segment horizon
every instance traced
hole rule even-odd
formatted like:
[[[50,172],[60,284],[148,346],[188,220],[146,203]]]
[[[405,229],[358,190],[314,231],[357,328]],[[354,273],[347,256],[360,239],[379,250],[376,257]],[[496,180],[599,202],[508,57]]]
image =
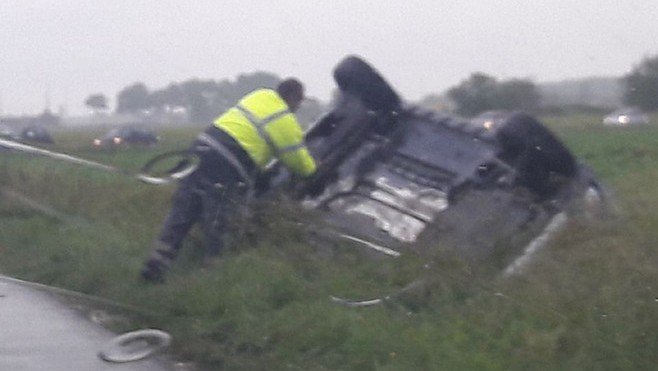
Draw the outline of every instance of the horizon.
[[[520,78],[539,84],[591,77],[622,77],[645,58],[658,53],[658,44],[649,35],[658,33],[658,8],[653,0],[585,0],[575,3],[565,0],[537,3],[503,0],[494,4],[454,3],[444,1],[412,0],[402,5],[398,2],[366,0],[358,2],[339,0],[334,2],[281,0],[275,4],[259,0],[245,1],[229,0],[221,2],[202,0],[184,4],[175,0],[157,0],[97,2],[70,0],[63,4],[49,0],[5,0],[0,5],[3,14],[12,14],[0,23],[0,38],[5,56],[0,63],[0,112],[10,114],[35,113],[47,108],[56,111],[63,106],[71,113],[84,112],[84,99],[91,94],[103,93],[112,102],[121,88],[140,81],[153,90],[171,83],[193,78],[220,80],[236,78],[238,74],[265,70],[281,77],[296,76],[306,84],[308,95],[326,101],[335,87],[330,73],[340,59],[349,54],[361,55],[375,67],[406,100],[418,100],[430,94],[439,94],[467,79],[470,74],[480,72],[501,80]]]
[[[86,107],[85,112],[80,112],[73,114],[68,113],[66,109],[62,110],[62,104],[58,109],[54,109],[46,104],[40,109],[24,113],[12,113],[4,112],[0,103],[0,117],[8,118],[35,117],[46,113],[50,113],[62,117],[79,117],[92,116],[98,113]],[[586,82],[592,80],[609,80],[612,82],[622,77],[602,76],[588,76],[580,78],[568,78],[557,81],[533,82],[538,89],[565,84],[576,84]],[[410,103],[418,103],[426,98],[430,98],[434,96],[445,96],[447,89],[441,92],[431,92],[414,100],[409,100],[401,97]],[[114,98],[117,94],[111,95],[107,95],[109,106],[106,114],[116,114],[115,109]],[[183,82],[188,80],[172,81],[158,87],[148,87],[150,91],[163,88],[170,84]],[[330,99],[322,99],[311,96],[306,98],[316,99],[322,104],[328,104]],[[259,71],[263,73],[268,71]],[[224,79],[214,80],[221,81]]]

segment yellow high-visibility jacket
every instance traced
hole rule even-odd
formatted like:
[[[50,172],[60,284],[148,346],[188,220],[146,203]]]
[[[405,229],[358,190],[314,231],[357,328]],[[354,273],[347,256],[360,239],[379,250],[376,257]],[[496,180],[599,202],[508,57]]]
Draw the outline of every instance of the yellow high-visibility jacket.
[[[298,175],[305,176],[313,174],[316,170],[316,164],[304,143],[303,132],[295,117],[285,102],[276,91],[269,89],[259,89],[249,94],[240,100],[236,106],[230,109],[215,120],[214,125],[227,133],[237,141],[261,171],[274,158],[278,158],[290,171]]]

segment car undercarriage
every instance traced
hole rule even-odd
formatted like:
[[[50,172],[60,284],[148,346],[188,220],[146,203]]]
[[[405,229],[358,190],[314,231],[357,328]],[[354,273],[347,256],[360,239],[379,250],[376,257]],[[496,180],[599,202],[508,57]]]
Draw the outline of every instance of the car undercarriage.
[[[319,233],[327,233],[353,242],[375,253],[393,256],[409,253],[429,253],[436,248],[447,248],[468,261],[491,262],[511,273],[536,246],[589,203],[601,203],[605,197],[602,186],[589,168],[577,161],[567,148],[541,123],[531,115],[521,112],[509,112],[500,116],[495,125],[484,125],[473,120],[436,113],[404,102],[376,70],[359,57],[349,55],[335,67],[334,77],[340,90],[332,108],[306,134],[307,147],[319,164],[317,174],[310,179],[296,182],[294,198],[304,208],[315,212],[322,222],[308,227]],[[281,166],[274,166],[268,174],[272,179],[289,177]]]

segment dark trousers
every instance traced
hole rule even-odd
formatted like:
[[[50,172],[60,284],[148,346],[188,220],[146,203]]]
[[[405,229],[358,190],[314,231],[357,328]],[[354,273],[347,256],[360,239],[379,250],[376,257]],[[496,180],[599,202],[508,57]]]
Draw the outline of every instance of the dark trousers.
[[[166,245],[172,258],[177,254],[181,247],[183,241],[195,224],[199,223],[203,233],[206,257],[211,257],[221,253],[224,247],[224,236],[231,223],[241,223],[243,202],[247,189],[235,168],[225,159],[216,152],[206,146],[195,142],[192,147],[201,160],[199,167],[195,172],[181,181],[173,197],[170,210],[164,221],[157,238],[160,246]]]

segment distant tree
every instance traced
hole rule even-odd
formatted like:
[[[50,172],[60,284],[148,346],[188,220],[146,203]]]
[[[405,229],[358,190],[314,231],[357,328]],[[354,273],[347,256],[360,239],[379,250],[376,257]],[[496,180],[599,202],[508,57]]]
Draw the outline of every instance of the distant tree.
[[[453,105],[447,97],[443,94],[432,93],[425,96],[419,100],[417,104],[420,106],[436,112],[449,112],[453,110]]]
[[[178,107],[186,107],[186,100],[182,90],[180,86],[176,84],[169,84],[166,88],[154,91],[150,95],[150,102],[152,107],[160,110],[164,110],[169,107],[169,108]]]
[[[527,80],[517,79],[511,79],[513,80],[504,81],[498,84],[494,100],[494,105],[496,109],[515,110],[521,110],[529,112],[535,111],[539,107],[541,96],[535,84]]]
[[[232,84],[231,92],[235,101],[251,91],[260,88],[275,88],[280,81],[280,78],[273,74],[266,72],[256,72],[248,74],[240,74]]]
[[[260,88],[275,88],[281,79],[273,74],[261,71],[240,75],[233,81],[225,80],[217,81],[210,79],[191,79],[178,83],[171,83],[165,88],[150,92],[143,83],[137,82],[121,90],[117,96],[117,112],[122,113],[126,112],[133,113],[146,109],[163,110],[170,108],[185,108],[191,121],[201,123],[210,121],[237,103],[238,100],[251,91]],[[305,118],[314,117],[320,109],[314,102],[308,102],[303,113]]]
[[[145,84],[137,82],[121,90],[117,95],[117,104],[116,111],[119,113],[134,113],[151,108],[152,104],[149,91]]]
[[[468,116],[473,116],[477,114],[494,108],[494,97],[496,92],[497,82],[494,78],[483,73],[477,72],[472,74],[467,80],[462,81],[459,85],[448,90],[448,96],[456,103],[456,112],[461,115]]]
[[[95,112],[100,112],[104,111],[108,109],[108,99],[104,94],[98,93],[97,94],[93,94],[87,97],[84,102],[85,105]]]
[[[534,111],[539,105],[540,101],[540,95],[535,84],[530,81],[521,79],[515,79],[499,82],[494,78],[483,73],[478,72],[472,74],[468,79],[463,81],[459,85],[448,90],[447,95],[454,102],[456,111],[458,114],[469,117],[474,116],[485,111],[497,109]]]
[[[218,114],[223,111],[221,101],[221,96],[217,83],[213,80],[206,80],[192,79],[184,82],[179,85],[185,102],[185,107],[189,110],[190,118],[193,122],[201,123],[210,121]]]
[[[234,82],[227,80],[218,81],[210,79],[190,79],[177,84],[170,84],[166,89],[154,91],[151,95],[151,104],[156,107],[162,107],[167,104],[187,108],[191,121],[200,123],[210,121],[237,103],[238,100],[251,91],[260,88],[274,88],[280,80],[277,76],[266,72],[255,72],[253,73],[239,75]]]
[[[652,111],[658,110],[658,55],[646,58],[629,73],[622,78],[624,87],[623,100],[627,105],[636,106],[642,109]]]

